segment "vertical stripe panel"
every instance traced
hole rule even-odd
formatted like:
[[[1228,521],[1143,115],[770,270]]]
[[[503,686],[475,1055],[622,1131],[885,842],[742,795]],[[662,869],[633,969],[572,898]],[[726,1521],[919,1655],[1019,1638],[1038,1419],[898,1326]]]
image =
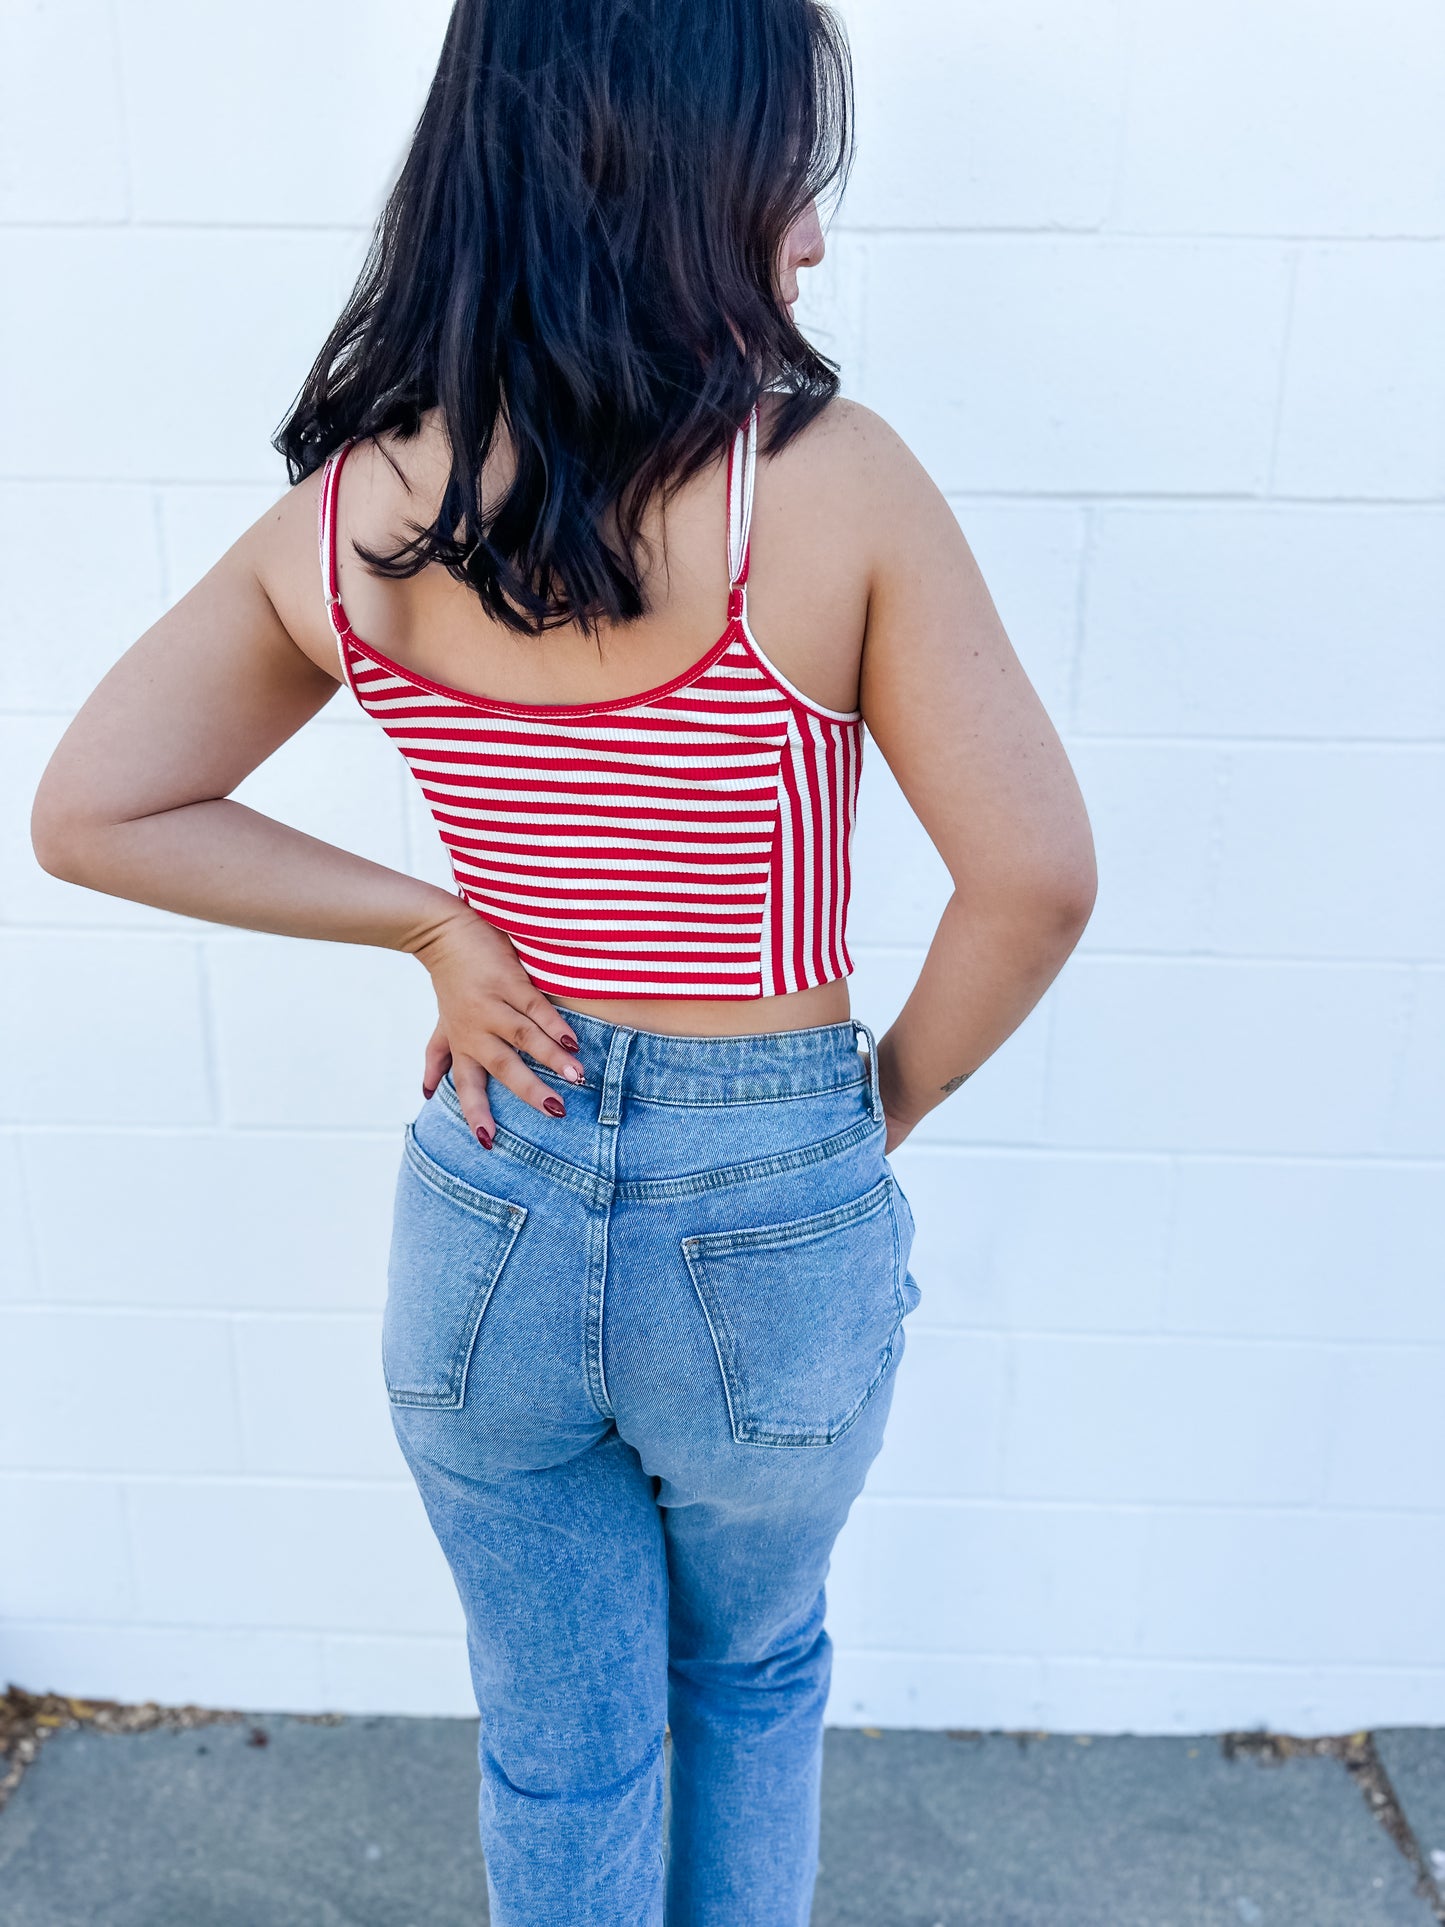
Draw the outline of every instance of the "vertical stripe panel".
[[[802,740],[795,721],[791,721],[783,765],[784,783],[788,795],[793,854],[793,871],[788,899],[790,929],[789,968],[793,988],[804,988],[812,981],[807,959],[807,934],[809,926],[812,883],[812,816],[805,778],[800,771]]]
[[[797,841],[798,803],[789,747],[785,742],[779,768],[779,790],[781,874],[779,880],[779,922],[781,938],[781,988],[789,993],[805,986],[798,973],[795,937],[798,892],[800,887]]]
[[[832,907],[836,901],[836,878],[832,856],[834,845],[834,820],[838,814],[838,788],[832,767],[832,753],[838,742],[838,732],[816,721],[813,727],[813,759],[819,768],[819,783],[823,789],[823,830],[819,836],[819,955],[816,963],[822,983],[839,974],[832,964]]]
[[[780,995],[782,984],[781,910],[784,900],[781,884],[781,847],[782,815],[775,795],[775,813],[769,857],[767,889],[760,941],[760,995],[767,996]]]
[[[844,903],[841,873],[841,831],[844,784],[845,739],[842,731],[829,731],[828,758],[830,847],[829,854],[830,899],[828,921],[828,976],[834,978],[843,974],[839,945]]]
[[[851,841],[853,832],[856,794],[861,777],[863,754],[863,734],[860,728],[850,734],[848,740],[849,774],[844,787],[843,804],[844,826],[842,840],[842,875],[841,890],[845,901],[851,901]],[[844,932],[839,935],[845,972],[851,972],[853,967]]]

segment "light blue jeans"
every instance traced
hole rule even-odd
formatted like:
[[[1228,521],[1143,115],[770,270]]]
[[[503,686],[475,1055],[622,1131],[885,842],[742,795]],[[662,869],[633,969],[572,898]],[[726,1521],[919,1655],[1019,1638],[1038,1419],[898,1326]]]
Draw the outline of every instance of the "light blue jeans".
[[[567,1103],[565,1119],[547,1117],[493,1079],[494,1149],[485,1151],[467,1130],[449,1077],[408,1130],[396,1205],[382,1356],[395,1431],[461,1595],[480,1724],[480,1827],[494,1927],[658,1927],[736,1927],[806,1927],[816,1873],[823,1713],[831,1669],[823,1587],[832,1545],[881,1443],[907,1316],[920,1296],[909,1270],[914,1217],[886,1158],[873,1033],[859,1021],[744,1037],[668,1037],[568,1011],[587,1081],[577,1088],[528,1059]],[[663,1839],[664,1727],[672,1737],[668,1840]]]

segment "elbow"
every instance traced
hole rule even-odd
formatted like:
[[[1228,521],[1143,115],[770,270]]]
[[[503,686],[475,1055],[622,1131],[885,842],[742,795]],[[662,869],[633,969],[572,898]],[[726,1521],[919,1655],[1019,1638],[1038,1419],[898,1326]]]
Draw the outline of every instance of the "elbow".
[[[1027,888],[1037,915],[1069,950],[1073,949],[1090,921],[1097,900],[1098,876],[1094,838],[1087,818],[1082,812],[1053,838],[1050,845],[1036,852],[1034,862],[1026,867],[1029,877]]]
[[[74,809],[51,780],[43,780],[32,807],[30,829],[32,850],[41,868],[51,876],[69,883],[86,884],[93,859],[97,826]]]
[[[73,827],[56,818],[52,813],[36,811],[31,820],[31,842],[34,855],[42,870],[61,881],[77,883],[82,881],[83,862],[81,852],[83,841]]]
[[[1081,873],[1071,871],[1031,881],[1015,900],[1015,926],[1032,932],[1031,943],[1039,952],[1062,962],[1077,946],[1092,916],[1096,895],[1096,880],[1089,869]]]
[[[955,879],[955,898],[974,919],[984,918],[1014,933],[1013,939],[1031,953],[1044,953],[1062,960],[1077,945],[1093,914],[1099,885],[1091,842],[1077,848],[991,866],[989,875]]]
[[[1062,867],[1052,881],[1047,897],[1053,919],[1063,933],[1076,943],[1091,919],[1097,898],[1098,878],[1093,849],[1091,845]]]

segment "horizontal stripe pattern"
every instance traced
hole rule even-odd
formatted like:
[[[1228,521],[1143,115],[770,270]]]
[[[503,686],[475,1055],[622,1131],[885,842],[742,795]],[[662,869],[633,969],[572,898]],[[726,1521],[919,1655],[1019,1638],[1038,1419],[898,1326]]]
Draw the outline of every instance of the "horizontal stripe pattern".
[[[328,461],[319,505],[323,580],[344,676],[359,702],[397,745],[428,801],[462,898],[509,937],[531,979],[548,995],[594,997],[746,998],[784,994],[850,974],[846,936],[850,847],[862,753],[862,720],[812,706],[773,669],[747,628],[743,595],[736,588],[727,629],[700,661],[671,682],[633,698],[596,705],[517,705],[468,695],[414,675],[363,641],[349,626],[337,592],[335,501],[344,448]]]

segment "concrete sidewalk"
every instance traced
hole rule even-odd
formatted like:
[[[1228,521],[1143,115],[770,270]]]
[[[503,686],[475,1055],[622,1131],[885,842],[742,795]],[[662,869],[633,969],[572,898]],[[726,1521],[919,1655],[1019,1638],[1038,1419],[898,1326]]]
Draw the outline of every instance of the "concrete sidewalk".
[[[1405,1729],[1375,1734],[1357,1774],[1339,1758],[1208,1737],[1174,1739],[831,1730],[827,1740],[821,1868],[813,1927],[1370,1927],[1434,1927],[1439,1915],[1420,1867],[1445,1869],[1445,1731]],[[486,1918],[482,1863],[475,1832],[476,1722],[354,1717],[332,1723],[261,1714],[234,1722],[121,1735],[80,1727],[47,1740],[0,1816],[0,1919],[6,1927],[470,1927]]]

